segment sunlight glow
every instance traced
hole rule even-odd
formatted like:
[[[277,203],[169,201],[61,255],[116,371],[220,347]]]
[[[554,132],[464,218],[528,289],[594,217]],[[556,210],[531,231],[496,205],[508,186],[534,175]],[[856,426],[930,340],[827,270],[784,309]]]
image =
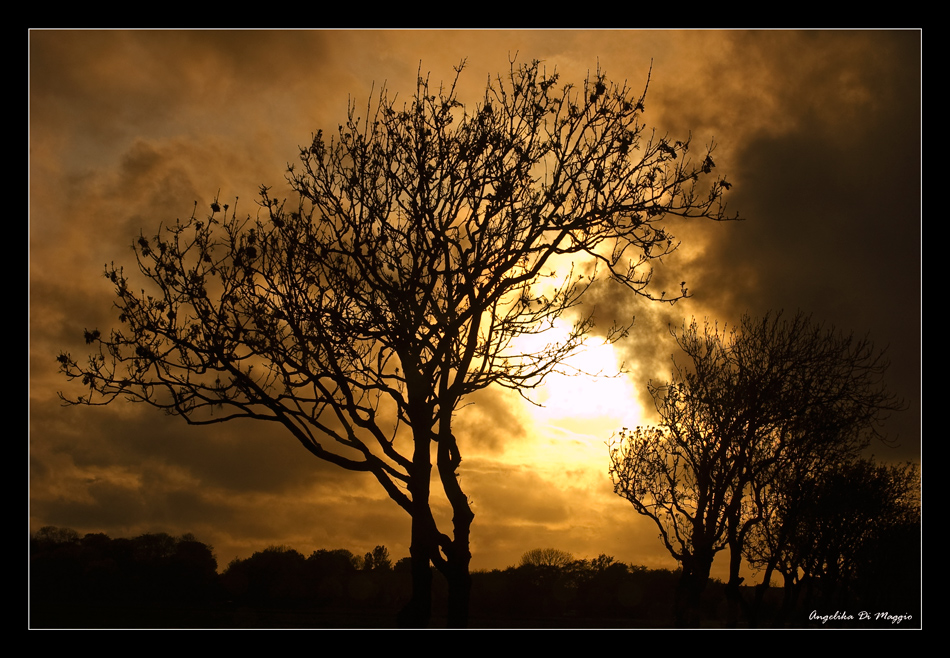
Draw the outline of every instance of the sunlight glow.
[[[641,423],[643,412],[638,402],[633,384],[628,375],[618,373],[622,365],[613,346],[595,341],[565,361],[563,372],[551,373],[537,389],[529,393],[529,397],[537,405],[524,402],[526,414],[534,420],[538,434],[555,436],[565,433],[590,442],[599,454],[603,452],[603,443],[622,427],[634,427]],[[566,339],[570,331],[570,324],[563,320],[558,320],[553,328],[537,335],[520,337],[518,341],[518,349],[541,349],[545,346]]]

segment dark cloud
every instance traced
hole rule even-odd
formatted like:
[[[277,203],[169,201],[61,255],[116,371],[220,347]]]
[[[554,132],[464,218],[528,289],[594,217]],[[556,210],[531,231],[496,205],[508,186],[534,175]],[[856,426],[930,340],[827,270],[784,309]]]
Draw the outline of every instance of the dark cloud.
[[[718,170],[735,184],[728,203],[744,222],[674,222],[670,230],[681,242],[680,249],[655,269],[654,295],[684,280],[693,298],[669,307],[633,298],[605,285],[589,300],[606,319],[638,317],[632,334],[621,347],[640,381],[669,371],[669,356],[677,350],[668,332],[690,317],[734,324],[744,312],[759,316],[771,310],[804,311],[846,332],[867,333],[881,347],[888,346],[892,364],[888,379],[891,389],[908,401],[910,413],[894,415],[892,432],[910,439],[900,457],[913,458],[919,433],[920,207],[920,70],[919,33],[907,32],[732,32],[721,36],[718,49],[707,49],[709,35],[703,32],[696,45],[707,57],[692,59],[666,77],[658,63],[650,93],[660,124],[680,132],[691,130],[696,143],[716,135]]]
[[[518,441],[527,431],[512,393],[506,390],[486,389],[467,397],[465,406],[457,412],[453,424],[453,431],[463,444],[479,451],[499,452],[509,443]]]

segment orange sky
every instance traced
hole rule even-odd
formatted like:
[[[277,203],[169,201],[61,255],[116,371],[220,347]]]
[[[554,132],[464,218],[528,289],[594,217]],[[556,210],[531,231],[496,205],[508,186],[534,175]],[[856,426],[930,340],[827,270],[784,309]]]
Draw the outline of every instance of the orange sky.
[[[319,128],[332,132],[345,117],[348,96],[365,103],[374,82],[407,99],[421,64],[434,80],[450,78],[453,66],[467,57],[459,98],[476,103],[489,76],[508,70],[509,57],[541,60],[577,84],[599,64],[609,77],[639,88],[654,63],[644,119],[678,139],[691,132],[697,145],[716,139],[716,166],[735,184],[728,202],[747,222],[672,226],[683,247],[659,271],[657,282],[686,280],[693,298],[672,306],[633,302],[605,285],[594,299],[599,326],[636,314],[635,331],[616,351],[597,351],[598,369],[626,361],[632,376],[617,381],[560,380],[539,393],[548,408],[533,410],[505,391],[484,390],[460,413],[456,432],[463,450],[462,485],[474,503],[473,568],[504,568],[531,548],[551,546],[585,557],[606,553],[623,562],[672,567],[654,529],[610,490],[605,443],[614,429],[641,417],[646,379],[669,377],[674,346],[666,328],[694,315],[732,323],[744,312],[800,309],[890,347],[889,387],[910,405],[887,425],[902,447],[874,450],[882,459],[920,459],[921,283],[920,143],[921,35],[918,31],[831,32],[659,31],[180,31],[156,32],[30,31],[30,523],[126,537],[148,532],[192,533],[214,546],[220,565],[278,543],[307,553],[318,548],[345,548],[362,553],[384,543],[396,559],[408,555],[409,519],[369,478],[312,459],[290,436],[263,434],[251,421],[196,429],[149,408],[119,403],[106,408],[62,408],[55,393],[70,386],[56,371],[59,350],[84,355],[83,328],[114,326],[111,285],[102,275],[104,263],[133,263],[132,240],[209,203],[217,191],[250,213],[260,184],[286,190],[285,168]]]

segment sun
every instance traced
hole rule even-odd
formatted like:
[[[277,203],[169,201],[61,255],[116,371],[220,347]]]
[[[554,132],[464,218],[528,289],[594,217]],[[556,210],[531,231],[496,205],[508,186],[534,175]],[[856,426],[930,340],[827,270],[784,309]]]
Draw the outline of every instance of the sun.
[[[525,411],[533,420],[539,432],[563,432],[597,441],[599,446],[621,427],[634,427],[642,422],[643,411],[638,401],[633,382],[627,374],[620,372],[623,364],[612,344],[599,342],[595,339],[565,361],[560,372],[550,373],[539,387],[529,394],[533,404],[525,401]],[[530,349],[537,345],[545,345],[568,338],[571,325],[560,319],[548,331],[520,338],[519,348]]]

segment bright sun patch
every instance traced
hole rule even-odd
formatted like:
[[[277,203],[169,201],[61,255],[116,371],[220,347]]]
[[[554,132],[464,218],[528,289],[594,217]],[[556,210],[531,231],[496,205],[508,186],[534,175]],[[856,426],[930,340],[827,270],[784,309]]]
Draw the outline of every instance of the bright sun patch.
[[[600,343],[595,340],[567,360],[564,373],[551,373],[529,397],[542,406],[525,403],[527,413],[534,419],[540,433],[546,433],[545,427],[598,439],[598,445],[621,427],[632,427],[638,425],[643,414],[635,393],[634,387],[629,377],[618,373],[621,365],[613,345]],[[567,322],[559,321],[554,327],[538,335],[521,337],[518,347],[527,351],[565,340],[571,328]]]

